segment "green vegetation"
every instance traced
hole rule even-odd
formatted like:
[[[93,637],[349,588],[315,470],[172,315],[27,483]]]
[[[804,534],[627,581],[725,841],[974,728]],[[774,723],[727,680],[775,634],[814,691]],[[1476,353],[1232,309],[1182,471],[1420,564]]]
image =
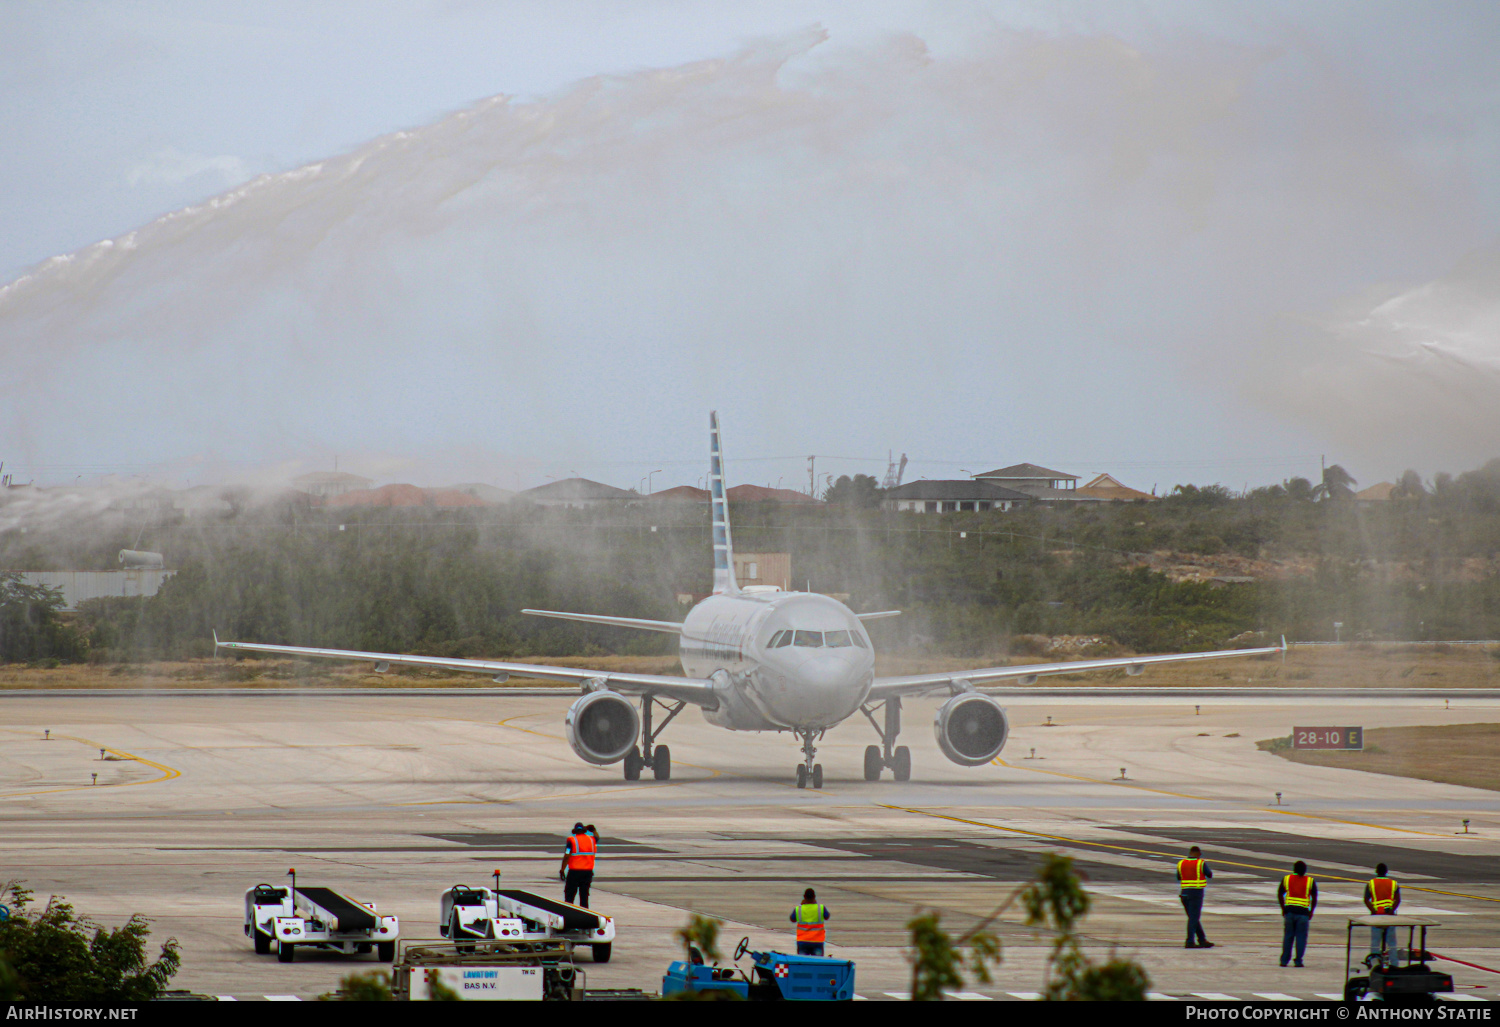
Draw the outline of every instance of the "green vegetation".
[[[181,964],[176,940],[164,942],[157,960],[147,963],[146,952],[149,920],[136,913],[122,927],[109,931],[76,914],[70,903],[54,899],[41,909],[30,908],[32,893],[17,881],[9,881],[0,892],[7,896],[11,915],[0,921],[0,1000],[69,1004],[90,1003],[139,1003],[159,998]]]
[[[1076,935],[1076,927],[1087,914],[1091,902],[1070,858],[1050,853],[1034,880],[1021,895],[1028,925],[1048,928],[1056,933],[1048,966],[1048,977],[1043,996],[1047,1001],[1144,1001],[1150,984],[1149,976],[1138,963],[1112,956],[1105,964],[1096,965],[1083,954]]]
[[[995,935],[986,929],[993,916],[956,939],[941,929],[939,912],[918,913],[907,925],[910,935],[912,972],[911,1001],[942,1001],[946,992],[963,989],[965,971],[971,973],[976,981],[988,984],[991,980],[989,964],[999,965],[1002,959],[1001,943]]]
[[[62,595],[54,589],[29,584],[16,573],[0,571],[0,660],[14,662],[59,662],[80,659],[87,650],[87,641],[77,630],[62,622],[59,612],[63,603]]]
[[[1087,636],[1139,652],[1210,648],[1258,641],[1331,639],[1338,620],[1344,638],[1454,639],[1500,637],[1500,460],[1456,478],[1439,476],[1430,489],[1414,474],[1404,475],[1397,500],[1367,505],[1345,499],[1352,483],[1334,466],[1319,485],[1298,478],[1237,497],[1221,486],[1180,486],[1158,503],[1086,504],[940,516],[885,512],[871,505],[879,490],[866,475],[835,483],[828,506],[740,504],[733,509],[737,550],[791,552],[794,587],[848,594],[855,610],[900,608],[906,615],[871,627],[882,650],[992,656],[1023,649],[1022,636]],[[94,599],[73,620],[58,615],[55,596],[0,573],[0,660],[114,661],[205,656],[215,628],[225,637],[331,647],[461,656],[655,655],[671,651],[671,637],[524,617],[523,606],[664,619],[680,619],[679,594],[700,595],[709,589],[707,509],[701,505],[656,503],[579,511],[518,505],[485,508],[320,508],[289,502],[161,523],[0,532],[0,568],[105,569],[121,546],[157,549],[178,572],[154,599]],[[1160,571],[1195,563],[1202,573],[1255,579],[1223,586]]]

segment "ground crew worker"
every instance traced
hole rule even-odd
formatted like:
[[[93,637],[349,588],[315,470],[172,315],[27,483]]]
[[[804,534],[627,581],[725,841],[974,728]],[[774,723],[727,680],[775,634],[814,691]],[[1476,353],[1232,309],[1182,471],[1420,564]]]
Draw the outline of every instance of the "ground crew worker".
[[[579,904],[587,908],[589,904],[589,894],[597,851],[596,837],[590,834],[582,823],[576,823],[567,841],[559,874],[565,885],[565,902],[572,903],[577,894]]]
[[[1178,861],[1176,871],[1178,881],[1180,885],[1180,899],[1187,917],[1187,939],[1184,947],[1188,949],[1216,947],[1205,936],[1201,923],[1201,916],[1208,880],[1212,878],[1212,871],[1202,858],[1201,849],[1192,845],[1187,858]]]
[[[1318,893],[1316,881],[1308,875],[1306,863],[1300,860],[1295,863],[1291,874],[1284,876],[1279,886],[1277,896],[1283,917],[1284,929],[1280,965],[1285,968],[1293,958],[1293,948],[1295,943],[1295,967],[1302,967],[1308,936],[1310,921],[1317,904]]]
[[[795,907],[788,919],[796,925],[797,955],[823,956],[826,937],[825,924],[832,916],[826,907],[817,902],[814,889],[810,888],[805,890],[802,903]]]
[[[1375,877],[1366,884],[1364,891],[1364,902],[1371,915],[1394,915],[1401,901],[1401,895],[1398,883],[1388,876],[1387,864],[1379,863],[1375,868]],[[1384,951],[1393,953],[1397,944],[1397,934],[1396,927],[1371,927],[1371,954],[1375,955]]]

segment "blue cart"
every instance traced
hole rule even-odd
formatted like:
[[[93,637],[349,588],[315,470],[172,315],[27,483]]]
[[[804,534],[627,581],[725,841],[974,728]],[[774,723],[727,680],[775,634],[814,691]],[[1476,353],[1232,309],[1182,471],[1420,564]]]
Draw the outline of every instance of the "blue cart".
[[[756,1001],[798,1000],[803,1001],[849,1001],[854,998],[855,980],[855,965],[853,961],[773,952],[748,952],[753,960],[752,977],[733,967],[706,966],[699,963],[673,961],[663,979],[662,992],[664,997],[688,991],[728,991],[738,998]],[[740,959],[748,949],[748,939],[744,939],[736,949],[735,958]]]

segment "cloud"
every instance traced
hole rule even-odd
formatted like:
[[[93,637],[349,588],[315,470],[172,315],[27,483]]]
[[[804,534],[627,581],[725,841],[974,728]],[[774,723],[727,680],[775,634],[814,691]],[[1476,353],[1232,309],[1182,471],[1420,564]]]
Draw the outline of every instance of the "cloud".
[[[230,155],[210,156],[186,153],[169,146],[133,167],[126,176],[128,184],[132,187],[160,184],[177,185],[202,175],[216,176],[225,187],[237,185],[249,179],[252,173],[246,163],[239,157]]]

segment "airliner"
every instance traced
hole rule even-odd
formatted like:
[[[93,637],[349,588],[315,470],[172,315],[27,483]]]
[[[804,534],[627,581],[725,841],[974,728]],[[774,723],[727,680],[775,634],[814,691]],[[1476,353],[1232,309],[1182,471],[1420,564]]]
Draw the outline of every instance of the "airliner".
[[[309,658],[372,662],[377,673],[404,666],[486,674],[498,682],[517,677],[577,683],[583,693],[565,713],[566,739],[579,758],[595,766],[622,764],[625,780],[638,781],[647,767],[656,781],[671,779],[671,749],[656,741],[668,724],[689,705],[698,707],[709,724],[733,731],[788,731],[800,739],[803,759],[796,767],[797,788],[823,788],[825,770],[816,760],[816,744],[825,732],[857,714],[866,716],[880,741],[865,748],[864,780],[877,781],[888,768],[896,781],[909,781],[913,767],[909,747],[898,744],[903,698],[947,693],[935,714],[934,729],[939,748],[950,761],[969,768],[992,762],[1006,745],[1010,725],[1000,701],[977,687],[1006,681],[1024,687],[1047,675],[1118,669],[1134,677],[1151,665],[1283,653],[1286,646],[980,668],[964,671],[881,677],[874,674],[874,650],[865,624],[901,613],[893,610],[857,613],[831,596],[762,586],[740,587],[736,582],[719,424],[716,412],[710,414],[710,491],[714,592],[694,606],[681,623],[604,615],[527,609],[524,614],[677,635],[683,676],[604,671],[477,659],[461,659],[225,641],[214,638],[216,649]]]

